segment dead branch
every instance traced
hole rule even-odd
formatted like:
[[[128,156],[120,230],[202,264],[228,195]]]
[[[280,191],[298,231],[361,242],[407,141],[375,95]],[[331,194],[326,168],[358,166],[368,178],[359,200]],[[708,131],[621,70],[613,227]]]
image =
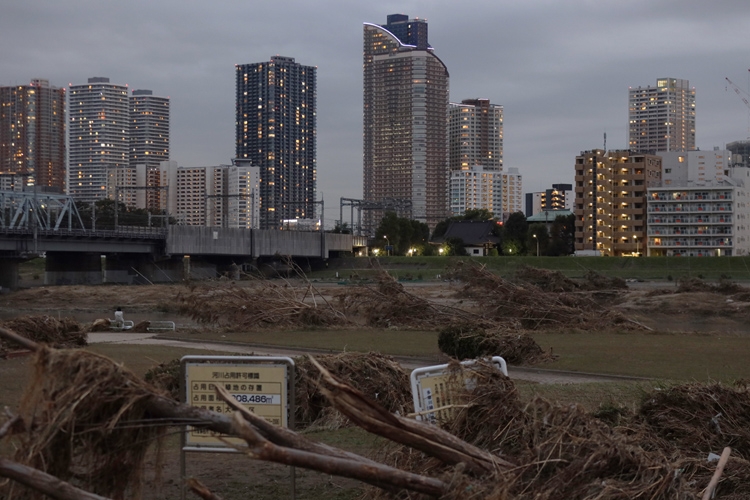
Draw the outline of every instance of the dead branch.
[[[312,363],[319,369],[328,388],[320,388],[336,408],[363,429],[391,440],[414,448],[436,458],[449,465],[465,464],[467,471],[480,475],[494,472],[499,468],[514,468],[513,464],[457,438],[436,426],[397,416],[388,412],[372,402],[357,390],[337,380],[321,365],[311,358]]]
[[[356,454],[348,452],[320,443],[310,441],[295,432],[283,427],[273,425],[264,419],[251,412],[240,404],[220,385],[215,385],[217,395],[234,410],[241,413],[245,419],[251,424],[266,438],[274,444],[287,448],[294,448],[326,456],[348,460],[366,465],[380,465],[379,463]]]
[[[21,417],[18,415],[12,415],[6,408],[6,412],[9,416],[9,420],[4,423],[0,429],[0,439],[2,439],[17,423],[21,422]]]
[[[725,447],[719,460],[717,466],[716,470],[711,479],[707,487],[702,496],[702,500],[710,500],[713,496],[714,492],[722,474],[731,453],[731,447]]]
[[[233,420],[233,434],[242,437],[247,443],[249,447],[248,453],[251,457],[267,461],[311,469],[330,474],[357,479],[371,485],[391,491],[406,489],[437,497],[441,496],[447,492],[448,485],[439,480],[407,472],[381,464],[367,465],[352,462],[348,460],[315,454],[291,448],[286,448],[277,446],[262,437],[244,418],[240,412],[235,412]]]
[[[45,494],[55,499],[62,500],[109,500],[106,498],[77,488],[68,483],[37,469],[32,468],[4,458],[0,458],[0,476],[9,478],[26,486],[34,490]]]
[[[21,336],[11,330],[6,328],[0,327],[0,337],[4,338],[9,341],[17,344],[28,349],[33,351],[37,351],[41,346],[35,342],[31,340]]]
[[[189,478],[186,482],[188,487],[191,491],[205,500],[222,500],[221,497],[217,496],[198,480],[194,478]]]

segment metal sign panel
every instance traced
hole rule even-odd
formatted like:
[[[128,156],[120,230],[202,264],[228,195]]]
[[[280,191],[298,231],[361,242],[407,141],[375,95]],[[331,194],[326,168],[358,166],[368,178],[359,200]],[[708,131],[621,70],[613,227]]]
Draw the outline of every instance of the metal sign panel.
[[[463,370],[463,377],[459,377],[450,371],[448,364],[420,368],[413,370],[410,377],[413,400],[417,419],[424,419],[432,423],[441,422],[452,418],[456,409],[453,405],[462,404],[457,398],[458,393],[465,389],[471,389],[474,380],[469,370]],[[502,357],[496,356],[491,358],[491,362],[505,375],[508,376],[507,365]],[[460,363],[465,367],[469,367],[477,362],[473,360],[467,360]]]
[[[290,358],[282,357],[236,356],[184,356],[181,361],[182,368],[183,396],[187,404],[219,413],[232,413],[232,409],[216,395],[215,385],[221,386],[246,408],[274,425],[290,427],[290,415],[294,414],[291,406],[290,383],[294,376],[293,369],[294,363]],[[231,443],[244,443],[238,439],[228,439],[229,444],[221,439],[218,435],[205,429],[188,427],[183,446],[191,449],[210,448],[231,448]]]

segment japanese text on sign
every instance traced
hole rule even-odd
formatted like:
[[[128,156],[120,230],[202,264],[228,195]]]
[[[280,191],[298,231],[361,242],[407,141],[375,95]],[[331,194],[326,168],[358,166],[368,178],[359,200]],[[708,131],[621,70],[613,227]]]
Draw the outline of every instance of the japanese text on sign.
[[[185,363],[186,402],[194,406],[219,413],[231,413],[233,409],[216,395],[216,385],[221,386],[238,402],[252,412],[275,425],[287,426],[287,366],[274,364],[248,365],[239,364],[227,365],[200,363]],[[196,445],[227,446],[214,433],[202,429],[190,428],[187,437],[187,444]]]

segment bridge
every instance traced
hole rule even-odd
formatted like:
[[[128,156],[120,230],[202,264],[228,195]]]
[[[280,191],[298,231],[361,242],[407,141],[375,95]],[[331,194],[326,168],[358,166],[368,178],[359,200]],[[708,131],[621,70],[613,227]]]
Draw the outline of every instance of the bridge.
[[[21,261],[45,255],[45,284],[148,283],[181,281],[188,278],[215,277],[224,274],[236,275],[240,269],[259,268],[264,265],[281,266],[282,257],[290,257],[307,268],[312,268],[342,253],[356,252],[367,245],[366,237],[335,233],[168,225],[162,227],[114,226],[110,229],[95,229],[95,223],[86,225],[69,197],[39,193],[0,192],[0,287],[13,289],[18,287],[18,266]]]
[[[181,281],[188,278],[215,277],[227,273],[236,274],[239,269],[259,268],[263,265],[280,266],[281,257],[289,257],[308,268],[323,265],[327,259],[346,253],[355,252],[367,245],[366,237],[332,233],[271,230],[259,230],[170,225],[166,228],[119,227],[115,230],[38,229],[0,228],[0,287],[13,289],[18,287],[18,266],[21,261],[46,255],[45,284],[149,283]]]

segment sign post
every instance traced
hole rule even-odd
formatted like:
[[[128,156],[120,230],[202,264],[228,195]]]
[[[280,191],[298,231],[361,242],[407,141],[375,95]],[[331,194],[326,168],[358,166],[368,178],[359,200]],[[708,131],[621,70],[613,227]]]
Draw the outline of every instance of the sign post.
[[[215,386],[221,386],[243,406],[270,423],[294,429],[294,361],[287,357],[247,356],[185,356],[181,358],[180,371],[181,394],[184,403],[218,413],[232,413],[232,409],[216,395]],[[204,452],[237,453],[235,446],[246,444],[241,438],[230,438],[199,427],[186,426],[181,435],[181,498],[185,500],[186,452]],[[295,498],[295,470],[291,467],[291,484],[292,498]]]

